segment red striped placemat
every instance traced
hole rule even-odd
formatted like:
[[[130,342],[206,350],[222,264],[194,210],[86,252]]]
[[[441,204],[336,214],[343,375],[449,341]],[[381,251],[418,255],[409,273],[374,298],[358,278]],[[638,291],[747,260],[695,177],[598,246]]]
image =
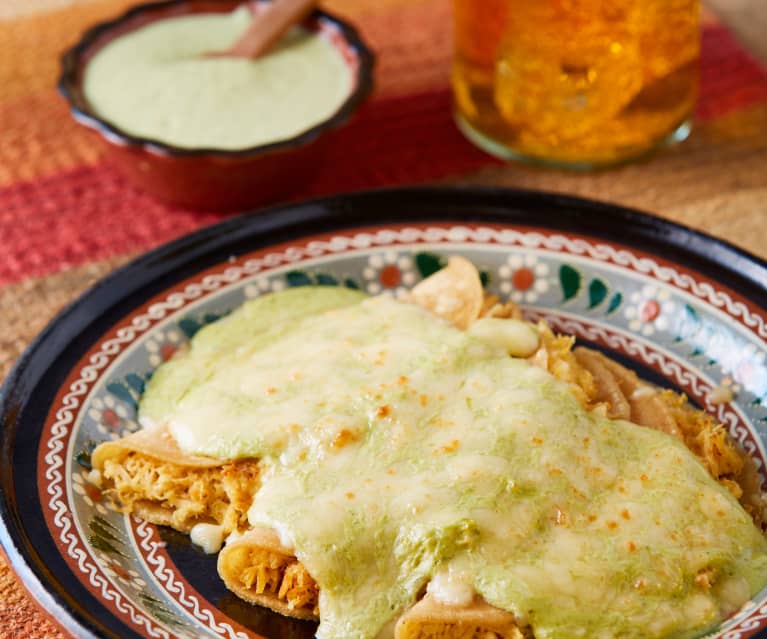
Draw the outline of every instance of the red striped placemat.
[[[218,215],[162,205],[131,186],[106,163],[101,161],[95,143],[69,119],[64,102],[30,70],[14,74],[0,67],[0,80],[7,80],[8,95],[0,98],[0,117],[4,123],[0,141],[0,237],[5,238],[5,256],[0,262],[0,284],[51,273],[71,266],[151,247],[218,219]],[[449,85],[450,27],[449,4],[438,0],[403,3],[391,0],[380,4],[339,0],[334,4],[357,21],[379,55],[377,92],[351,125],[341,131],[331,153],[311,183],[297,184],[291,199],[369,187],[431,181],[449,176],[462,175],[497,162],[465,141],[452,123]],[[701,94],[697,120],[712,120],[767,101],[767,73],[738,44],[727,29],[719,24],[707,24],[703,33]],[[47,15],[56,21],[43,23],[56,32],[38,46],[69,45],[76,34],[59,32],[73,27],[81,13],[89,18],[95,5],[77,6]],[[21,20],[14,37],[24,45],[23,30],[41,29],[41,16]],[[55,77],[55,69],[46,58],[46,73]]]

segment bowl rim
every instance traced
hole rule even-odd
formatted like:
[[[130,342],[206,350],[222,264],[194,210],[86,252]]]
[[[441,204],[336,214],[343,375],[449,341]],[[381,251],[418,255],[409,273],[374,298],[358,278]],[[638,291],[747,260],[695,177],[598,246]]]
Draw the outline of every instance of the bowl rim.
[[[373,90],[373,70],[375,63],[375,56],[356,28],[346,21],[331,13],[317,9],[304,22],[328,23],[334,26],[355,53],[358,60],[357,70],[351,69],[357,80],[356,85],[338,109],[328,118],[290,138],[240,149],[220,149],[213,147],[182,147],[154,139],[131,134],[98,115],[88,104],[78,78],[82,57],[94,43],[114,29],[142,14],[193,3],[197,0],[162,0],[135,5],[117,17],[96,23],[85,31],[77,43],[63,53],[60,59],[61,69],[57,85],[58,92],[67,100],[71,114],[76,121],[100,134],[105,140],[118,146],[140,149],[156,155],[170,157],[189,157],[216,156],[224,158],[246,158],[303,147],[312,143],[327,131],[339,127],[347,122]],[[241,0],[239,4],[247,4],[249,0]]]

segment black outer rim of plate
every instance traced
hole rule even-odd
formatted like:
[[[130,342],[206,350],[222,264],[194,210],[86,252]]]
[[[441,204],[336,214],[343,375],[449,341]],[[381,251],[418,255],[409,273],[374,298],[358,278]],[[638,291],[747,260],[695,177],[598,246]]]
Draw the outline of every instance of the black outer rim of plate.
[[[411,222],[495,223],[559,229],[630,246],[686,266],[738,292],[762,309],[767,309],[767,263],[724,241],[629,208],[552,193],[466,186],[436,187],[384,189],[347,194],[277,207],[228,219],[197,231],[148,252],[104,278],[57,315],[24,352],[0,389],[0,540],[14,570],[41,607],[76,638],[140,637],[85,590],[55,550],[54,543],[41,519],[42,507],[36,494],[36,464],[27,465],[36,457],[41,425],[52,399],[71,367],[108,328],[137,306],[171,285],[227,258],[302,237],[349,228]],[[15,470],[27,470],[34,481],[14,477],[14,458],[21,455],[26,463]],[[13,447],[15,442],[30,439],[34,452]],[[31,498],[20,505],[22,487]],[[756,636],[767,637],[767,630]]]

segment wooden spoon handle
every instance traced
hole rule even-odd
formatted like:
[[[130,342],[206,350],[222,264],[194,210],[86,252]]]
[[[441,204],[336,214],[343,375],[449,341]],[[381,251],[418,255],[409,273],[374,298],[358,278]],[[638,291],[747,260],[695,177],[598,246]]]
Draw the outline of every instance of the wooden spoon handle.
[[[318,0],[273,0],[267,9],[255,16],[252,23],[234,45],[228,50],[219,54],[233,56],[255,58],[267,52],[290,27],[301,22],[310,15],[318,4]]]

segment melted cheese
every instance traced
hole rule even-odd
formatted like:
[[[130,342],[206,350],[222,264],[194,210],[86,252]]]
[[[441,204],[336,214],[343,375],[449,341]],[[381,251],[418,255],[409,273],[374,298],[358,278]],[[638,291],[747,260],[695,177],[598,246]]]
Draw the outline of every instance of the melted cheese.
[[[433,596],[436,601],[440,603],[460,607],[465,607],[472,603],[475,593],[472,583],[473,579],[470,572],[459,572],[455,570],[449,570],[447,571],[439,572],[433,575],[427,587],[427,593]]]
[[[264,467],[263,484],[249,512],[250,524],[277,529],[320,587],[320,639],[373,638],[416,599],[425,586],[446,602],[464,602],[473,592],[531,625],[537,638],[693,636],[712,626],[767,582],[767,543],[737,502],[677,440],[659,432],[585,411],[566,385],[526,361],[509,357],[505,344],[453,328],[421,308],[385,298],[351,299],[318,288],[268,297],[250,304],[277,308],[278,322],[260,319],[261,332],[248,327],[249,339],[237,340],[228,329],[238,326],[239,313],[201,335],[188,357],[173,363],[182,379],[164,373],[152,379],[145,403],[152,421],[165,421],[186,452],[223,457],[260,456]],[[695,578],[708,569],[715,575],[715,588],[702,588]],[[227,341],[226,349],[216,347],[217,336]],[[260,317],[248,305],[240,313]]]
[[[201,548],[207,554],[213,554],[219,552],[223,544],[224,532],[223,526],[205,523],[199,523],[192,527],[190,534],[190,538],[193,543]]]

